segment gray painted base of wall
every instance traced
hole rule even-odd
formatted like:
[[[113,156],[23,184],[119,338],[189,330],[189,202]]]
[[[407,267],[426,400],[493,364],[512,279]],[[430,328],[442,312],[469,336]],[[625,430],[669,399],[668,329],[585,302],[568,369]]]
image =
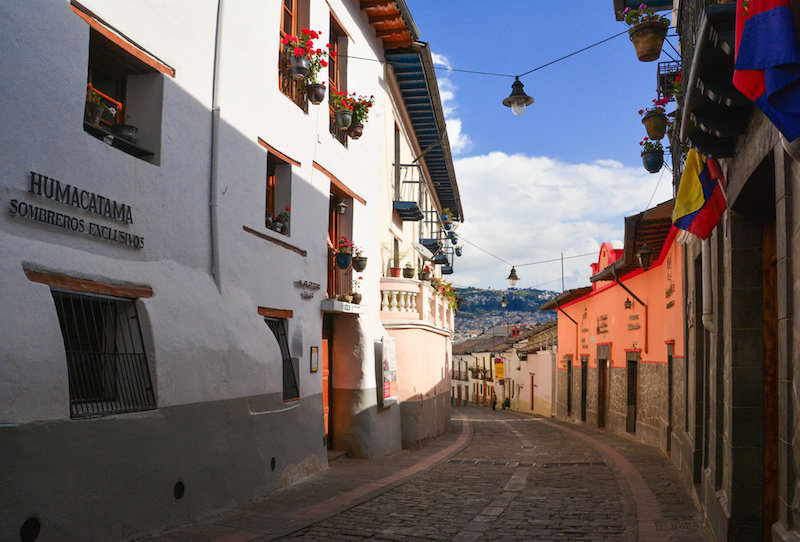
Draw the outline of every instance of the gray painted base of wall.
[[[331,394],[330,413],[331,436],[333,449],[347,452],[350,457],[363,458],[372,458],[384,456],[401,450],[400,410],[396,404],[382,409],[377,404],[377,388],[359,389],[340,389],[334,388]]]
[[[125,540],[156,532],[239,505],[296,482],[328,467],[324,438],[321,394],[286,404],[277,396],[264,396],[163,408],[151,411],[89,419],[59,421],[0,427],[0,540],[19,540],[20,526],[31,516],[42,522],[38,542],[69,540],[94,541]],[[177,500],[174,491],[177,481],[186,487],[183,497]]]
[[[433,397],[420,401],[405,401],[401,403],[400,408],[402,423],[402,444],[404,448],[413,449],[418,449],[424,446],[426,442],[448,432],[450,423],[450,392],[448,390]]]

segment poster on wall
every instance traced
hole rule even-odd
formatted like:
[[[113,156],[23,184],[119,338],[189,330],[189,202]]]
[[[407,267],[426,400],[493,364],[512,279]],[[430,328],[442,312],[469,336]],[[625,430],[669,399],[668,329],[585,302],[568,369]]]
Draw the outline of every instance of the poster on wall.
[[[383,382],[383,407],[398,403],[397,383],[396,376],[396,360],[395,339],[391,337],[387,337],[383,339],[383,362],[382,366]]]
[[[494,358],[495,370],[495,374],[496,378],[502,381],[505,377],[504,370],[504,364],[502,358]]]

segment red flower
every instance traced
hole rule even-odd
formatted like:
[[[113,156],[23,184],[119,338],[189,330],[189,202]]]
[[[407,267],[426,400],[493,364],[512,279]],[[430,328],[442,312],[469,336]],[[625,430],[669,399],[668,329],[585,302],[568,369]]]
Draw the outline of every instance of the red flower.
[[[320,60],[320,63],[322,67],[327,67],[328,65],[328,63],[324,60]]]
[[[295,47],[293,52],[294,56],[298,57],[302,57],[305,56],[306,52],[304,48],[299,47]]]
[[[284,38],[281,40],[284,45],[287,45],[289,42],[289,40],[285,38]]]

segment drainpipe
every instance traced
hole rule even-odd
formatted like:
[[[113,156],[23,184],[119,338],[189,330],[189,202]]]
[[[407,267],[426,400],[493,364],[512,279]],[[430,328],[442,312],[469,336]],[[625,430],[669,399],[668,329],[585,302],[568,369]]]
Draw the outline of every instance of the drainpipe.
[[[713,321],[713,304],[712,287],[711,264],[711,248],[709,239],[704,239],[702,243],[701,261],[702,267],[702,324],[707,331],[712,331]]]
[[[223,0],[218,0],[213,67],[212,92],[212,110],[210,172],[210,192],[209,197],[210,221],[211,272],[218,290],[221,294],[222,289],[220,271],[219,240],[218,199],[217,197],[219,173],[219,139],[220,109],[218,101],[218,80],[220,68],[220,54],[222,26]]]
[[[615,282],[621,287],[639,303],[644,309],[644,346],[643,350],[646,354],[648,351],[648,309],[647,305],[643,302],[627,287],[620,281],[616,273],[616,269],[612,267],[612,270]]]

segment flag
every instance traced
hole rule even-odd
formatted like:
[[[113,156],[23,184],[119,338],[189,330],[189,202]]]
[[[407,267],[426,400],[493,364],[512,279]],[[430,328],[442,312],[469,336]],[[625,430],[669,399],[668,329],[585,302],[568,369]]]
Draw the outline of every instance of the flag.
[[[790,142],[800,137],[800,50],[793,20],[790,0],[737,0],[735,62],[733,82],[737,89],[752,100]]]
[[[676,198],[673,213],[673,224],[678,228],[693,234],[703,239],[707,238],[727,208],[727,204],[724,189],[724,180],[720,166],[714,158],[706,158],[692,147],[687,155]]]

